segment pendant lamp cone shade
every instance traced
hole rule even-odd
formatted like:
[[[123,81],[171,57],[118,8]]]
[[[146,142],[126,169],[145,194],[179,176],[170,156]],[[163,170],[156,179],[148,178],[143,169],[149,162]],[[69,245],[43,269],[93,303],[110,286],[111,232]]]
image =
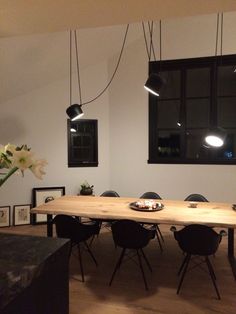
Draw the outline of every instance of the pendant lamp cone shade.
[[[226,137],[227,135],[225,130],[221,128],[215,128],[217,129],[210,130],[205,137],[204,142],[205,140],[205,144],[209,147],[222,147],[225,143]]]
[[[74,121],[78,119],[84,115],[83,111],[82,110],[81,105],[77,104],[72,104],[74,105],[69,106],[66,111],[67,114],[71,120],[72,121]]]
[[[149,92],[157,96],[161,95],[160,94],[160,91],[164,83],[164,82],[160,75],[156,73],[151,73],[144,86],[145,89]]]

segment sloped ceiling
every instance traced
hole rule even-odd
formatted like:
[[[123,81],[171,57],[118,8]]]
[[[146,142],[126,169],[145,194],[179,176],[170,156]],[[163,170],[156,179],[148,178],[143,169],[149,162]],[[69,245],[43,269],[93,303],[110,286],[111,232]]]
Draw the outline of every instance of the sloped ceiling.
[[[80,28],[79,35],[79,41],[80,63],[84,68],[105,60],[119,52],[123,38],[126,24],[148,20],[157,20],[166,18],[196,15],[236,10],[236,0],[230,0],[110,0],[9,0],[0,0],[0,104],[10,99],[61,79],[68,77],[69,61],[69,45],[68,29]],[[138,24],[130,27],[127,45],[136,40],[142,35],[142,30],[134,31],[138,27],[142,27]]]
[[[44,33],[62,31],[68,30],[70,28],[84,28],[113,25],[124,24],[150,20],[155,20],[174,17],[207,14],[218,12],[232,11],[236,10],[236,0],[39,0],[0,0],[0,37],[37,33]]]

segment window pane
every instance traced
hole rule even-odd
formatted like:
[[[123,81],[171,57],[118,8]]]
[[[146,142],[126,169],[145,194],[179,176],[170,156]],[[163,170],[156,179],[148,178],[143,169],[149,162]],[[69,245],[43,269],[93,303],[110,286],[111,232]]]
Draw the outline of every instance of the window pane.
[[[236,97],[231,97],[227,98],[218,98],[218,125],[222,127],[236,127]]]
[[[186,72],[186,96],[189,97],[205,97],[210,96],[210,68],[196,68],[192,69],[188,69]]]
[[[164,158],[173,157],[179,157],[180,155],[180,134],[176,132],[168,131],[161,131],[159,132],[158,133],[158,157],[166,157]]]
[[[181,77],[181,73],[180,71],[176,71],[172,70],[174,71],[165,71],[161,72],[161,77],[164,79],[165,83],[162,87],[161,91],[160,96],[161,99],[180,98],[181,89],[180,86]]]
[[[215,153],[216,158],[221,159],[231,160],[236,158],[236,153],[235,155],[236,149],[236,130],[232,130],[230,131],[229,131],[226,139],[225,144],[222,148],[217,149]]]
[[[186,124],[187,128],[191,128],[208,127],[209,123],[209,118],[210,100],[208,99],[192,99],[186,101]]]
[[[228,66],[222,66],[218,67],[218,95],[223,96],[236,96],[236,72],[234,72],[235,68],[235,66],[230,65]]]
[[[211,155],[211,150],[210,150],[203,146],[203,142],[206,132],[207,134],[207,129],[203,130],[190,130],[186,131],[186,157],[192,159],[204,159],[209,158],[210,153]]]
[[[178,128],[177,122],[178,124],[180,117],[180,101],[167,100],[165,101],[158,101],[158,111],[157,124],[157,128]]]

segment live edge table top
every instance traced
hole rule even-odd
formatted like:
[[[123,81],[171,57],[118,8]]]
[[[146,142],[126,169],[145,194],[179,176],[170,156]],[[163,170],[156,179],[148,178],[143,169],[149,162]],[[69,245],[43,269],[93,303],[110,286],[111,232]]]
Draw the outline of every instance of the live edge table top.
[[[154,211],[146,212],[133,210],[129,206],[130,203],[140,200],[137,198],[111,197],[89,196],[70,196],[66,195],[32,209],[31,212],[38,214],[47,214],[54,215],[61,214],[101,219],[111,219],[115,220],[126,219],[131,219],[137,221],[150,223],[173,224],[177,225],[198,224],[202,224],[210,226],[229,228],[236,228],[236,212],[232,208],[232,204],[228,203],[204,202],[198,202],[197,208],[190,208],[188,201],[166,200],[156,200],[164,204],[164,208],[159,211]]]

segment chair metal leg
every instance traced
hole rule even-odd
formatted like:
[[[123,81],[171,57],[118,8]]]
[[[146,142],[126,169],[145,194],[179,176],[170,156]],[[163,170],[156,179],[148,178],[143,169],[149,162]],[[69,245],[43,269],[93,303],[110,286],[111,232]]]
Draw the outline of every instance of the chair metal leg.
[[[144,270],[142,264],[141,257],[139,253],[139,251],[137,248],[136,252],[137,250],[138,259],[140,267],[142,274],[142,275],[144,282],[146,291],[147,289],[148,291],[148,287],[147,282],[145,276]]]
[[[127,249],[123,248],[119,259],[112,274],[112,276],[109,283],[109,286],[111,286],[113,280],[115,275],[121,264],[125,253],[125,250]]]
[[[150,264],[143,250],[144,249],[140,249],[140,250],[145,261],[150,271],[151,273],[152,271],[152,269]]]
[[[155,229],[155,233],[157,238],[157,242],[158,241],[161,252],[163,252],[162,244],[161,243],[159,235],[157,231],[157,229]]]
[[[98,265],[98,264],[90,248],[89,249],[89,245],[85,242],[87,241],[84,241],[85,247],[86,245],[87,250],[94,262],[97,267]]]
[[[81,253],[80,244],[79,243],[77,244],[78,252],[79,260],[81,272],[82,282],[84,282],[84,274],[82,262],[82,257]]]
[[[191,255],[189,254],[188,253],[184,268],[182,274],[178,287],[177,292],[178,295],[180,290],[180,289],[182,285],[186,272],[189,264],[190,258],[191,260]]]
[[[164,241],[164,239],[160,229],[158,225],[156,225],[156,228],[162,240],[163,243]]]
[[[211,272],[215,280],[216,280],[216,276],[214,270],[214,269],[210,261],[209,257],[208,257],[210,269],[211,269]]]
[[[181,265],[177,274],[179,276],[180,275],[187,260],[188,256],[189,255],[185,255],[184,259]]]
[[[212,266],[209,260],[208,256],[205,257],[205,258],[208,268],[210,276],[211,276],[212,282],[214,286],[217,296],[219,300],[221,299],[219,291],[215,281],[214,274],[213,276],[214,272]]]

